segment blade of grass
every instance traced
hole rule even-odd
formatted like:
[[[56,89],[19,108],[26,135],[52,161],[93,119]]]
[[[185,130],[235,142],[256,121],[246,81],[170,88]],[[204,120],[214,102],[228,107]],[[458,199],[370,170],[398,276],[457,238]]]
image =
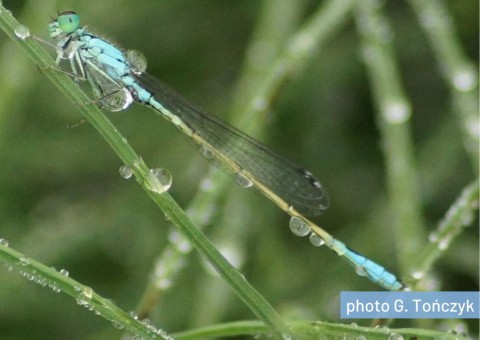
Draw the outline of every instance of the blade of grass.
[[[8,247],[3,240],[0,244],[0,261],[3,262],[7,269],[15,268],[23,276],[28,280],[38,284],[43,287],[47,287],[56,293],[61,292],[75,299],[78,305],[82,306],[113,323],[114,327],[127,330],[134,334],[151,339],[157,338],[160,336],[165,339],[173,339],[162,330],[158,330],[151,325],[131,316],[122,310],[109,299],[103,297],[96,293],[89,287],[83,285],[68,276],[67,272],[63,270],[57,272],[54,268],[50,268]]]
[[[443,219],[439,224],[437,230],[430,235],[430,243],[418,254],[418,261],[411,265],[410,276],[417,281],[424,277],[425,273],[431,269],[433,265],[446,251],[454,240],[464,228],[470,226],[474,220],[474,213],[478,210],[479,200],[479,181],[477,180],[465,187],[459,197],[448,210]]]
[[[420,339],[438,339],[453,340],[468,339],[468,337],[456,334],[450,334],[438,331],[412,328],[386,328],[382,327],[374,328],[357,326],[356,324],[346,325],[315,321],[299,321],[291,323],[292,329],[304,339],[336,339],[340,338],[355,339]],[[225,338],[229,337],[256,334],[259,336],[268,335],[268,330],[259,321],[238,321],[200,328],[189,331],[174,334],[175,338],[181,340],[192,340],[202,338]]]
[[[465,148],[469,155],[474,169],[478,172],[479,160],[479,147],[480,125],[478,111],[479,100],[478,93],[478,67],[473,64],[466,56],[455,33],[455,25],[445,3],[441,1],[410,0],[409,2],[418,18],[431,44],[446,83],[449,87],[452,98],[453,106],[453,113],[457,115],[460,126],[463,136]]]
[[[52,58],[40,44],[32,39],[20,40],[14,32],[21,26],[17,20],[0,4],[0,27],[12,40],[16,42],[32,61],[42,69],[44,74],[77,108],[88,121],[95,128],[111,147],[123,163],[131,167],[137,180],[150,198],[156,203],[170,221],[179,228],[197,250],[201,253],[239,297],[244,301],[254,314],[266,324],[274,334],[280,337],[290,337],[290,330],[273,308],[269,304],[246,280],[244,276],[228,263],[200,230],[193,225],[183,211],[168,193],[159,194],[151,191],[152,181],[149,175],[149,169],[142,159],[138,156],[118,131],[98,108],[93,105],[89,104],[89,99],[73,81],[65,74],[54,69],[56,66]]]
[[[421,205],[416,176],[417,172],[414,158],[413,145],[409,123],[411,116],[410,103],[403,90],[398,69],[392,47],[392,32],[386,16],[382,13],[382,7],[376,0],[358,1],[356,19],[358,30],[361,36],[361,47],[372,89],[377,112],[377,124],[382,136],[383,151],[386,165],[387,182],[393,219],[392,229],[396,235],[398,256],[402,273],[406,274],[410,264],[416,260],[421,244],[420,240],[425,239],[423,229],[424,225],[420,209]]]

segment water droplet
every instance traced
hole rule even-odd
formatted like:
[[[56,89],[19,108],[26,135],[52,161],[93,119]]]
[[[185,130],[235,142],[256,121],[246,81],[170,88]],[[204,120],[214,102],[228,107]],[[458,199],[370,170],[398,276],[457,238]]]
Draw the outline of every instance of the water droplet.
[[[126,53],[126,58],[131,64],[134,69],[134,72],[140,74],[144,72],[146,70],[147,66],[147,61],[143,54],[140,51],[136,50],[128,50]]]
[[[17,36],[18,37],[23,40],[29,37],[30,37],[30,33],[29,28],[23,25],[18,25],[15,29],[14,31]]]
[[[438,249],[443,251],[444,250],[448,248],[450,244],[451,240],[451,238],[449,237],[445,237],[447,238],[441,239],[438,243]]]
[[[390,332],[390,331],[389,327],[385,326],[381,326],[383,327],[380,327],[381,331],[385,334],[391,333]]]
[[[264,97],[259,97],[254,99],[254,109],[257,111],[265,111],[267,107],[267,102]]]
[[[93,296],[93,289],[89,287],[85,287],[82,292],[82,293],[86,298],[91,299]]]
[[[318,235],[312,232],[309,237],[309,240],[312,245],[316,247],[320,247],[321,246],[325,243],[323,239]]]
[[[162,339],[169,340],[174,340],[174,338],[168,335],[169,334],[164,331],[165,330],[160,329],[157,331],[157,335],[159,335]]]
[[[158,330],[155,326],[151,325],[149,327],[148,325],[148,330],[153,333],[156,334]]]
[[[52,283],[52,284],[49,285],[49,288],[51,288],[53,292],[58,293],[62,292],[61,291],[61,290],[57,285]]]
[[[210,177],[206,178],[205,178],[201,181],[200,186],[201,190],[205,192],[209,192],[212,191],[213,187],[213,183]]]
[[[248,188],[252,186],[253,184],[253,182],[247,177],[243,174],[241,173],[237,173],[235,178],[236,184],[243,188]]]
[[[86,301],[82,295],[79,295],[76,300],[77,304],[81,306],[88,306],[88,304],[89,304],[87,300]]]
[[[432,243],[437,241],[438,240],[438,236],[437,232],[433,231],[435,232],[431,232],[428,236],[428,240]]]
[[[397,333],[391,333],[388,338],[388,340],[402,340],[404,339],[402,335]]]
[[[289,225],[290,229],[294,235],[301,237],[303,237],[309,234],[311,230],[307,223],[306,224],[303,220],[298,217],[292,217],[290,220]]]
[[[62,269],[58,272],[61,274],[67,277],[69,276],[69,274],[68,270],[64,269]]]
[[[39,275],[35,281],[35,283],[36,283],[41,286],[44,287],[48,286],[47,285],[47,283],[46,279],[40,276]]]
[[[119,89],[115,87],[113,92],[105,96],[101,97],[100,103],[113,112],[121,111],[127,108],[134,100],[132,95],[127,88],[123,88]]]
[[[7,247],[8,247],[9,243],[8,240],[4,239],[5,238],[0,238],[0,245]]]
[[[190,252],[192,248],[191,244],[185,236],[176,230],[173,230],[173,231],[169,233],[168,238],[169,241],[176,247],[178,251],[182,253],[186,253]]]
[[[157,193],[161,193],[165,192],[169,190],[172,184],[172,177],[168,170],[161,168],[155,169],[150,169],[149,173],[147,176],[145,184],[147,189]]]
[[[384,118],[391,124],[400,124],[405,122],[409,119],[411,115],[411,111],[409,107],[405,102],[401,101],[393,101],[386,103],[383,109]]]
[[[417,280],[421,279],[425,276],[425,272],[421,271],[416,271],[412,272],[412,277]]]
[[[356,267],[355,270],[356,274],[360,276],[367,276],[367,273],[364,268],[359,266],[360,267]]]
[[[141,323],[144,325],[148,327],[149,325],[150,327],[151,321],[147,318],[142,320],[141,319]]]
[[[132,319],[137,320],[138,320],[138,316],[137,312],[133,311],[130,311],[128,314]]]
[[[91,300],[93,296],[93,289],[89,287],[84,287],[80,293],[81,294],[78,294],[76,301],[79,305],[86,307],[90,309],[93,307],[90,303]]]
[[[465,92],[473,89],[477,83],[477,79],[475,74],[473,70],[467,67],[460,69],[455,72],[452,77],[452,81],[455,88],[459,91]]]
[[[117,328],[118,329],[123,329],[125,326],[121,323],[115,320],[113,320],[112,323],[113,327]]]
[[[200,151],[204,157],[210,160],[215,158],[214,156],[214,152],[209,148],[205,146],[201,146],[200,149]]]
[[[19,264],[23,266],[28,266],[30,264],[30,260],[25,256],[22,256],[19,260]]]
[[[4,266],[5,270],[10,271],[13,269],[13,266],[9,264],[5,263],[4,262]]]
[[[473,138],[478,139],[478,138],[480,135],[480,123],[478,117],[472,117],[468,119],[466,119],[465,124],[466,128],[468,132]]]
[[[470,212],[466,212],[462,217],[462,219],[461,221],[463,226],[467,227],[473,224],[474,214]],[[1,243],[1,239],[0,241]]]
[[[170,278],[162,278],[160,279],[155,281],[155,287],[160,290],[166,290],[172,286],[173,282]]]
[[[119,172],[121,176],[125,179],[130,179],[133,174],[133,170],[130,166],[126,165],[122,165],[119,169]]]

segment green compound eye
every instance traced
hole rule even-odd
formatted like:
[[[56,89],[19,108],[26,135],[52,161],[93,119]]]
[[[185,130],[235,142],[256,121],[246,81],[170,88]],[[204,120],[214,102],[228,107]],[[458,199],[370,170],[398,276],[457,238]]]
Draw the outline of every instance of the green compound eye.
[[[67,11],[60,14],[57,19],[58,25],[61,30],[65,33],[71,33],[78,29],[80,25],[80,16],[76,13],[72,11]]]

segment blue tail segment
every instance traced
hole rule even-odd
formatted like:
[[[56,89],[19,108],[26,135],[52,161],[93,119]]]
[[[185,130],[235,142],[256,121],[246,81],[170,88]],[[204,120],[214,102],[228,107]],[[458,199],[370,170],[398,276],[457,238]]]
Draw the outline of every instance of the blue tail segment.
[[[343,243],[337,240],[334,240],[334,245],[332,248],[349,263],[354,267],[358,275],[368,277],[373,282],[390,291],[396,291],[403,290],[407,286],[393,274],[388,271],[383,267],[362,255],[350,249]]]

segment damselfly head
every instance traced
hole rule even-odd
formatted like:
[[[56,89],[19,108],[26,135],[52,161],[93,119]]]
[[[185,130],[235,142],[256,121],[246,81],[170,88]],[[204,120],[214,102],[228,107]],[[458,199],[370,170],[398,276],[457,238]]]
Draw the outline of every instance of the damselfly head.
[[[70,11],[65,11],[59,15],[56,21],[57,21],[59,29],[65,33],[71,33],[78,29],[80,26],[80,17],[76,12]]]

